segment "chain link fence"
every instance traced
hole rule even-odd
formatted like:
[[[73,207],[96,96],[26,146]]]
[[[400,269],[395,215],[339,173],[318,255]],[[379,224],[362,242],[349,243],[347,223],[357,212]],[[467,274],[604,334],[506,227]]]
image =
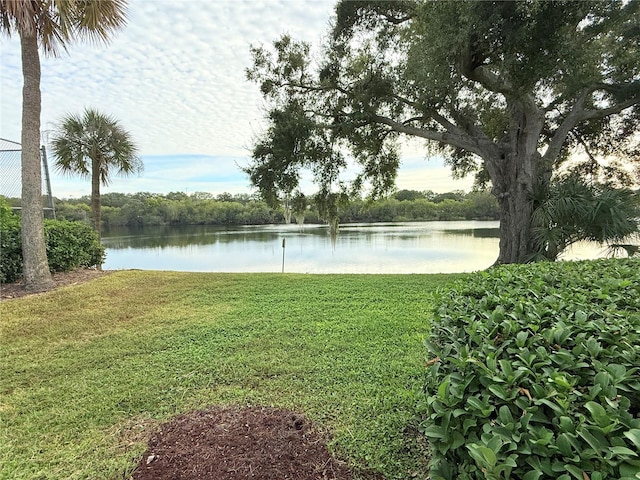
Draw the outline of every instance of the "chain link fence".
[[[21,193],[22,189],[21,176],[21,144],[10,140],[0,138],[0,195],[8,199],[13,208],[17,210],[21,210]],[[42,177],[43,181],[42,189],[43,195],[43,207],[46,217],[55,218],[55,213],[54,200],[52,192],[46,150],[43,145],[41,152]]]

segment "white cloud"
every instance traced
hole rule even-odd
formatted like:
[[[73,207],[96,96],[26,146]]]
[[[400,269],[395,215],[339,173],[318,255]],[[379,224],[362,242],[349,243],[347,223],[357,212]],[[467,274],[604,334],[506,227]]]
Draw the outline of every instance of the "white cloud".
[[[228,185],[248,191],[248,180],[236,167],[231,174],[226,170],[217,182],[211,177],[217,170],[204,167],[190,155],[202,155],[213,158],[248,159],[251,142],[263,126],[262,98],[256,85],[245,80],[245,69],[250,66],[250,45],[267,45],[284,33],[319,46],[327,30],[336,0],[130,0],[128,25],[106,45],[73,44],[58,58],[42,58],[42,130],[52,129],[62,116],[92,107],[114,116],[129,130],[139,146],[147,167],[143,176],[134,181],[123,179],[113,182],[112,189],[164,191],[175,183],[182,183],[178,189],[191,191]],[[0,137],[20,140],[21,95],[22,81],[18,38],[2,39],[0,83]],[[434,171],[413,169],[399,172],[399,188],[436,189]],[[81,182],[53,175],[54,194],[79,195],[85,190]],[[154,164],[158,155],[178,155],[184,163],[165,167],[161,173]],[[446,190],[460,187],[441,176],[436,181]],[[198,182],[198,169],[203,170],[206,180]],[[423,182],[415,177],[428,173]]]

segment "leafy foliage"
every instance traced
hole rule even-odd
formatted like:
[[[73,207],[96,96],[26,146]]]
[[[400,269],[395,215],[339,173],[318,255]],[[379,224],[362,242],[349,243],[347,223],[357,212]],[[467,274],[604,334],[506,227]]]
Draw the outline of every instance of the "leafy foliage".
[[[542,188],[535,193],[536,207],[534,211],[532,233],[537,249],[536,258],[554,260],[568,247],[576,242],[585,240],[601,243],[619,244],[640,232],[640,195],[632,190],[615,188],[607,184],[601,185],[586,182],[574,176],[553,182],[548,188]]]
[[[5,283],[10,282],[19,277],[22,271],[22,244],[20,230],[20,222],[19,218],[12,210],[9,204],[4,198],[0,197],[0,283]]]
[[[52,272],[69,271],[81,267],[96,267],[103,264],[105,253],[104,247],[99,242],[97,234],[94,230],[85,224],[58,220],[47,220],[45,224],[45,232],[47,240],[47,255]]]
[[[98,241],[97,233],[86,224],[61,220],[44,220],[47,258],[52,272],[70,271],[82,267],[98,267],[104,262],[105,249]],[[17,281],[22,276],[23,266],[21,229],[18,216],[14,215],[6,223],[4,209],[0,208],[2,215],[2,223],[0,223],[0,283],[8,283]]]
[[[435,321],[426,344],[429,357],[424,398],[419,404],[423,432],[432,445],[431,479],[525,479],[555,478],[565,480],[640,479],[640,260],[625,259],[567,263],[543,263],[495,268],[470,277],[442,296],[435,310]]]

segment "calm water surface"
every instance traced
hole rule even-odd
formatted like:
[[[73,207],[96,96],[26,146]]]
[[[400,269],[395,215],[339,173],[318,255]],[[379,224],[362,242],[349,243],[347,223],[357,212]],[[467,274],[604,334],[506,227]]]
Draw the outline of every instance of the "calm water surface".
[[[334,246],[325,225],[305,225],[302,230],[296,225],[279,225],[224,227],[208,226],[166,227],[147,227],[140,229],[114,229],[104,232],[102,241],[108,251],[104,269],[131,269],[218,272],[281,272],[284,252],[284,271],[302,273],[442,273],[465,272],[487,268],[496,260],[498,252],[498,221],[461,221],[457,222],[434,222],[342,225]]]

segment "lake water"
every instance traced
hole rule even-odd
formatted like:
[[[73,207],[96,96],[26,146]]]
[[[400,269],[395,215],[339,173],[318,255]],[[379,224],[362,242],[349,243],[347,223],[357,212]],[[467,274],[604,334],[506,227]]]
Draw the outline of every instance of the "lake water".
[[[212,272],[282,272],[284,258],[284,271],[300,273],[449,273],[474,271],[489,267],[498,256],[498,221],[457,221],[451,222],[422,222],[379,224],[354,224],[342,225],[334,245],[325,225],[305,225],[302,230],[296,225],[278,225],[223,227],[212,226],[150,227],[139,229],[113,229],[103,232],[103,242],[108,256],[103,268],[108,270],[127,269],[166,270]],[[602,253],[588,246],[572,255],[576,258],[591,258]]]

